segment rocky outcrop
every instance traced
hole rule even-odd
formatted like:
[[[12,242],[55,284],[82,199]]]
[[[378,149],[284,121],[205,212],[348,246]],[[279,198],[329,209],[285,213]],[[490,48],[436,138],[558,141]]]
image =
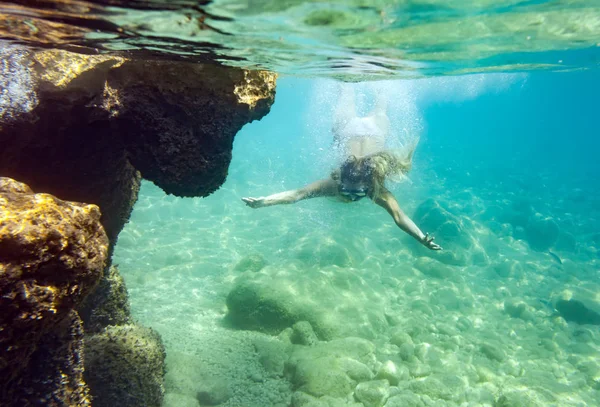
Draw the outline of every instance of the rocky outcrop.
[[[135,203],[142,177],[156,183],[168,193],[184,196],[207,196],[218,188],[226,179],[234,136],[243,125],[266,115],[274,99],[275,75],[265,72],[228,68],[215,63],[198,64],[189,62],[125,58],[113,55],[85,55],[59,50],[37,50],[1,45],[0,50],[0,175],[20,179],[37,191],[43,191],[70,201],[85,202],[96,205],[70,204],[44,194],[33,195],[27,186],[15,183],[5,193],[1,216],[26,208],[27,216],[14,216],[0,225],[1,292],[0,307],[0,344],[9,350],[0,359],[1,398],[10,399],[16,389],[26,389],[25,372],[44,358],[33,358],[45,334],[45,355],[56,355],[59,362],[65,364],[65,347],[81,349],[80,338],[67,347],[64,334],[82,329],[76,312],[70,324],[58,324],[74,309],[81,310],[84,326],[98,335],[107,335],[106,327],[128,326],[129,318],[126,290],[115,269],[106,268],[102,282],[82,306],[82,301],[100,279],[104,265]],[[80,360],[71,367],[60,367],[67,378],[55,389],[49,385],[44,396],[79,394],[79,401],[64,401],[70,405],[87,405],[87,388],[78,386],[80,365]],[[110,393],[109,375],[94,376],[93,394],[106,393],[106,400],[118,393]],[[143,405],[158,405],[162,392],[143,401]],[[153,379],[162,384],[162,373]],[[103,243],[93,230],[105,237]]]
[[[120,274],[117,266],[112,265],[93,293],[87,297],[78,311],[85,323],[85,330],[86,334],[96,333],[101,332],[106,326],[124,325],[132,322],[130,312],[128,292],[123,278]]]
[[[165,350],[159,335],[151,329],[132,324],[130,325],[112,326],[108,327],[100,333],[86,336],[85,343],[85,378],[90,387],[95,407],[110,406],[135,407],[139,406],[154,407],[160,407],[163,399],[164,389],[163,385]]]
[[[41,339],[27,366],[21,376],[17,390],[12,398],[14,406],[92,406],[90,392],[84,378],[84,346],[83,325],[76,311],[72,310],[65,319],[58,324]]]
[[[83,347],[81,323],[75,309],[94,288],[102,276],[108,252],[108,239],[100,223],[100,212],[97,206],[63,201],[45,193],[34,194],[28,186],[7,178],[0,178],[0,345],[4,351],[0,354],[0,405],[31,405],[37,397],[49,401],[43,405],[87,405],[87,391],[81,377],[83,368],[80,356]]]
[[[0,174],[20,180],[31,186],[35,190],[44,191],[67,200],[97,204],[102,212],[102,222],[111,242],[115,242],[118,234],[128,218],[139,189],[140,177],[136,170],[129,162],[123,144],[113,133],[109,125],[110,110],[104,99],[110,96],[104,90],[107,76],[113,68],[123,63],[122,59],[99,56],[87,56],[57,51],[45,51],[39,52],[20,50],[19,67],[13,67],[15,82],[25,76],[20,82],[28,84],[32,88],[12,90],[7,97],[28,91],[30,103],[26,105],[29,110],[13,111],[10,117],[0,116],[0,155],[4,158],[0,163]],[[9,67],[14,57],[6,60]]]
[[[264,72],[255,72],[210,65],[149,61],[136,62],[132,61],[111,72],[107,84],[118,93],[119,106],[114,106],[112,130],[118,132],[125,143],[130,161],[141,173],[143,178],[151,180],[168,193],[180,196],[206,196],[217,190],[225,180],[231,158],[232,143],[235,135],[244,124],[264,116],[268,111],[273,100],[274,77]],[[252,88],[257,94],[252,97]]]
[[[137,196],[141,176],[156,183],[168,193],[184,196],[207,196],[224,182],[230,161],[233,137],[244,124],[261,118],[267,113],[274,99],[275,75],[260,71],[250,71],[213,64],[201,64],[176,61],[132,60],[110,55],[83,55],[57,50],[39,51],[16,49],[11,52],[4,51],[1,74],[13,78],[12,82],[4,84],[12,90],[2,95],[3,110],[0,114],[0,174],[22,180],[36,190],[43,190],[65,199],[96,204],[102,210],[102,222],[112,244],[127,220]]]

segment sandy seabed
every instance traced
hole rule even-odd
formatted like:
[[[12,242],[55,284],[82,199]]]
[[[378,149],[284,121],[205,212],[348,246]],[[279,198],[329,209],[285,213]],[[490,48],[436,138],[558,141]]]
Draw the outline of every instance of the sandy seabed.
[[[306,201],[295,205],[252,210],[239,200],[251,190],[270,193],[273,187],[235,182],[236,169],[221,190],[206,199],[182,199],[165,195],[151,183],[144,183],[132,217],[119,239],[114,257],[128,285],[134,318],[160,332],[167,348],[166,406],[428,406],[600,406],[600,336],[597,326],[567,322],[555,309],[556,300],[576,299],[593,311],[599,310],[598,257],[593,225],[580,226],[598,213],[593,200],[554,201],[547,196],[525,197],[519,194],[507,194],[483,184],[476,190],[447,182],[429,171],[412,184],[401,184],[395,191],[403,208],[422,226],[439,226],[434,232],[445,253],[434,253],[421,248],[399,230],[384,211],[367,201],[349,205],[323,200]],[[256,306],[261,300],[287,316],[274,320]],[[227,318],[227,296],[237,296],[236,323]]]

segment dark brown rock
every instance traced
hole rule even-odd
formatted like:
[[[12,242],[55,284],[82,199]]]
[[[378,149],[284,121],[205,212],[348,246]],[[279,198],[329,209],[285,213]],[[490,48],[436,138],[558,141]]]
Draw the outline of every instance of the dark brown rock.
[[[138,173],[128,161],[126,152],[120,138],[113,134],[108,121],[112,111],[109,105],[105,105],[105,84],[108,72],[124,60],[102,56],[86,56],[59,51],[35,51],[19,49],[18,63],[26,68],[16,76],[29,90],[27,108],[20,112],[8,110],[10,117],[0,116],[0,175],[18,179],[28,185],[34,190],[47,192],[66,200],[95,204],[101,208],[103,225],[112,244],[128,219],[139,189],[140,178]],[[6,65],[11,66],[11,56],[6,58]]]
[[[82,55],[59,50],[38,51],[19,49],[4,54],[5,63],[1,68],[15,81],[4,86],[18,85],[25,88],[3,101],[0,115],[0,174],[22,180],[36,190],[43,190],[65,199],[96,204],[102,209],[102,221],[112,245],[128,219],[139,188],[140,176],[153,181],[167,192],[181,196],[205,196],[213,192],[224,182],[230,161],[233,137],[244,124],[261,118],[268,112],[274,99],[275,75],[261,71],[250,71],[213,64],[201,64],[176,61],[131,60],[109,55]]]
[[[99,333],[85,336],[85,360],[86,368],[84,376],[90,387],[94,407],[136,407],[140,406],[149,407],[160,407],[163,399],[164,391],[163,381],[165,370],[165,350],[160,337],[156,331],[133,324],[117,326],[109,326]]]
[[[15,393],[12,398],[12,405],[21,407],[34,406],[71,406],[84,407],[92,405],[89,389],[84,380],[84,339],[82,322],[76,311],[71,310],[67,317],[48,333],[43,336],[31,358],[27,367],[15,385]]]
[[[85,323],[85,330],[86,334],[95,333],[99,332],[104,328],[110,325],[122,325],[132,323],[128,298],[128,292],[123,278],[120,274],[117,266],[113,265],[108,271],[102,279],[95,290],[85,299],[78,311]]]
[[[63,220],[77,224],[48,226],[47,222],[60,222],[40,212],[31,216],[30,223],[38,216],[40,224],[30,229],[11,228],[10,239],[0,240],[0,261],[9,265],[0,271],[8,276],[0,282],[0,292],[8,294],[0,300],[0,311],[8,310],[0,318],[0,344],[10,350],[0,357],[0,380],[6,389],[22,374],[39,343],[41,335],[69,311],[80,304],[99,277],[95,268],[93,276],[70,274],[71,267],[78,272],[86,267],[85,260],[75,259],[69,264],[70,254],[62,251],[76,250],[85,243],[98,248],[100,243],[92,235],[64,247],[56,242],[90,231],[91,223],[75,223],[73,216],[99,218],[109,238],[108,258],[137,198],[141,176],[156,183],[168,193],[184,196],[206,196],[221,186],[227,174],[234,135],[245,123],[259,119],[268,112],[274,99],[275,74],[224,67],[218,64],[200,64],[176,61],[133,60],[111,55],[84,55],[58,50],[38,50],[10,47],[0,49],[0,87],[12,90],[0,93],[0,175],[22,180],[37,191],[43,191],[70,201],[85,202],[99,206],[103,217],[95,206],[82,206],[80,211],[62,209],[68,203],[52,198],[44,198],[69,214]],[[107,325],[129,322],[125,291],[112,281],[107,267],[101,290],[93,293],[83,311],[84,323],[95,333]],[[29,263],[21,249],[31,251],[33,265],[26,270],[39,272],[23,282],[19,271]],[[13,190],[9,197],[24,205],[28,200]],[[42,240],[27,240],[31,230],[36,230]],[[98,379],[94,383],[98,388],[110,385]],[[43,245],[49,245],[46,253],[40,251]],[[66,228],[64,237],[57,226]],[[47,262],[38,256],[49,255]],[[94,227],[103,230],[97,222]]]
[[[145,179],[151,180],[168,193],[180,196],[207,196],[220,187],[225,180],[231,158],[232,143],[235,135],[244,124],[261,118],[268,112],[274,97],[274,75],[263,72],[228,68],[218,65],[157,61],[131,61],[112,71],[108,83],[111,88],[118,89],[119,105],[113,123],[113,131],[118,131],[127,145],[128,157]]]
[[[40,352],[46,355],[66,355],[68,347],[77,347],[77,343],[70,345],[59,339],[69,337],[65,332],[73,329],[78,330],[72,312],[94,288],[102,276],[108,250],[108,240],[100,222],[100,212],[97,206],[63,201],[45,193],[34,194],[26,185],[7,178],[0,178],[0,347],[4,350],[0,355],[0,406],[3,400],[13,400],[16,391],[23,390],[22,382],[39,382],[47,372],[43,369],[32,369],[35,360],[41,360]],[[71,366],[76,370],[78,363],[70,363],[59,356],[55,363]],[[70,394],[78,390],[54,389],[47,387],[48,394],[63,391]],[[79,379],[70,376],[64,383],[67,387]],[[65,328],[62,324],[69,317],[73,321]],[[28,371],[37,376],[33,378],[26,376]],[[46,350],[40,351],[43,342]],[[50,382],[59,378],[46,379]]]

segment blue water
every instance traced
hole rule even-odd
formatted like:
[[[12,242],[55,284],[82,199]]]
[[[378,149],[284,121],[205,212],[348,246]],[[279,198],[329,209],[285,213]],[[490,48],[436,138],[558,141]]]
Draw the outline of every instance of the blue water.
[[[600,312],[600,285],[598,281],[600,208],[597,116],[600,75],[592,70],[566,73],[504,73],[363,84],[355,85],[364,113],[372,106],[374,91],[388,94],[394,142],[412,133],[421,135],[409,181],[389,186],[403,209],[446,250],[439,253],[426,251],[396,227],[387,213],[367,200],[347,205],[323,198],[269,208],[251,209],[242,204],[241,197],[266,195],[298,187],[328,175],[337,161],[330,144],[336,82],[322,79],[278,78],[276,101],[268,116],[247,125],[236,135],[228,180],[218,191],[206,199],[183,199],[165,195],[151,183],[144,183],[131,220],[120,236],[114,256],[128,285],[134,317],[161,332],[167,348],[166,406],[200,406],[197,395],[208,382],[227,387],[222,406],[405,406],[600,406],[600,333],[596,325],[579,325],[558,317],[554,306],[559,299],[578,299],[593,312]],[[321,341],[313,346],[293,345],[258,316],[253,329],[243,330],[228,323],[226,300],[232,289],[247,281],[265,297],[284,302],[303,320],[309,320]],[[260,270],[244,271],[235,266],[249,255],[261,257],[268,265]],[[357,375],[342,367],[340,360],[351,360],[368,374]],[[362,338],[363,353],[343,343],[355,337]],[[382,373],[391,362],[399,372],[394,380]],[[289,367],[271,368],[264,361],[270,357]],[[332,384],[319,373],[330,369],[329,377],[342,378]],[[368,389],[384,396],[368,398]]]

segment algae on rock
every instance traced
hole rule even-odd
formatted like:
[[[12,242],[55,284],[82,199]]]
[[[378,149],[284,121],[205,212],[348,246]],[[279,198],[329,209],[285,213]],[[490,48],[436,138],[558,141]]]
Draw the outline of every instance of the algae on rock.
[[[165,349],[160,337],[154,330],[131,324],[132,325],[110,326],[99,333],[85,336],[85,378],[90,387],[94,402],[94,406],[107,407],[119,406],[126,407],[142,406],[153,407],[160,407],[163,399],[164,391],[163,377],[165,372]]]
[[[85,322],[85,329],[87,334],[100,332],[104,328],[110,325],[123,325],[131,323],[130,309],[128,299],[128,294],[124,279],[120,274],[117,266],[112,265],[97,287],[92,294],[87,297],[78,311]]]
[[[233,137],[244,124],[261,118],[268,112],[274,99],[276,75],[268,72],[257,72],[222,66],[216,63],[204,64],[176,61],[131,59],[116,55],[86,55],[55,49],[42,51],[15,46],[6,56],[7,64],[0,66],[0,74],[13,79],[17,85],[33,87],[25,90],[31,103],[24,104],[18,97],[21,93],[9,93],[6,103],[14,107],[7,116],[0,116],[0,173],[25,181],[36,190],[43,190],[69,200],[97,204],[102,212],[102,222],[112,244],[128,219],[139,189],[140,175],[154,182],[167,192],[181,196],[205,196],[215,191],[224,182],[230,161]],[[27,78],[16,77],[8,71],[17,65],[29,67],[17,73]]]
[[[34,194],[28,186],[8,178],[0,178],[0,341],[5,350],[0,356],[0,404],[17,405],[26,400],[53,398],[56,403],[87,405],[89,401],[85,384],[81,378],[82,361],[78,356],[82,343],[81,321],[74,310],[95,287],[102,275],[108,253],[108,240],[100,222],[100,212],[97,206],[64,201],[44,193]]]

